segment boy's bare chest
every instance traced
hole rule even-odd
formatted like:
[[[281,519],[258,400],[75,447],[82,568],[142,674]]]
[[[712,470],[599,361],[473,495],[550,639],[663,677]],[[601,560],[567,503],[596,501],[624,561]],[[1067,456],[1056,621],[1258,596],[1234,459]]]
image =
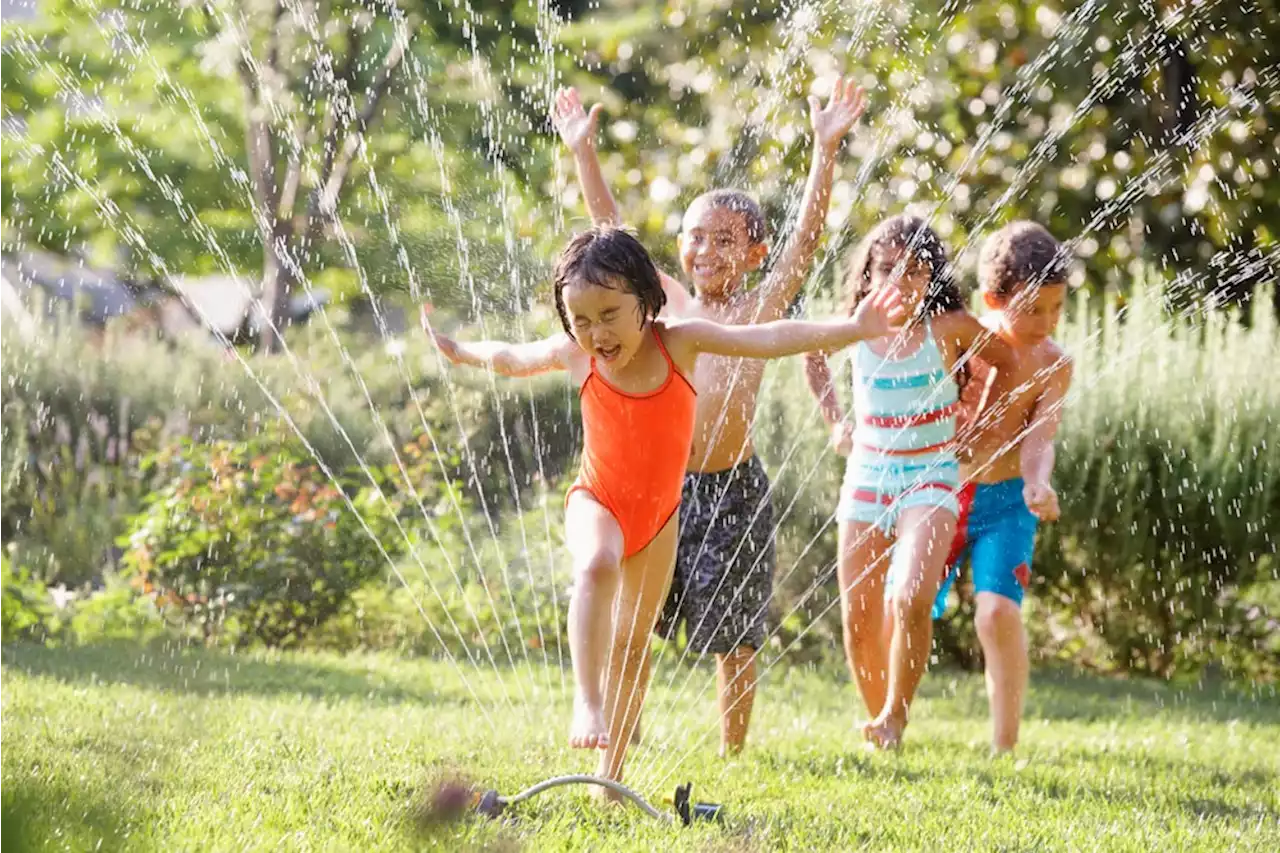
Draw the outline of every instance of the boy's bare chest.
[[[962,395],[965,411],[974,419],[984,437],[1002,442],[1011,439],[1030,422],[1038,401],[1043,393],[1054,366],[1037,357],[1028,360],[1015,371],[1000,371],[977,359],[970,362],[971,378]]]

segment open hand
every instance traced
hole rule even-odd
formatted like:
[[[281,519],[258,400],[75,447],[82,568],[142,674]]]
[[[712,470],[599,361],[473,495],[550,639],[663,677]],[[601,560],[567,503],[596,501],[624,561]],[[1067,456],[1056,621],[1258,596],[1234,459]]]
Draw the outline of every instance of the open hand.
[[[846,457],[852,453],[854,425],[845,420],[833,425],[831,432],[831,446],[839,456]]]
[[[1057,493],[1049,484],[1027,483],[1024,486],[1023,498],[1028,508],[1041,522],[1049,522],[1057,520],[1060,514],[1060,509]]]
[[[584,108],[575,88],[558,89],[552,109],[552,121],[566,146],[575,153],[583,146],[593,144],[597,131],[599,116],[603,109],[603,105],[595,104],[588,113]]]
[[[445,335],[438,333],[430,323],[430,315],[432,311],[432,306],[428,304],[422,304],[420,311],[420,322],[422,327],[435,347],[445,359],[454,364],[462,364],[462,359],[457,342]]]
[[[867,340],[881,337],[895,332],[905,323],[906,314],[898,289],[894,287],[882,287],[862,300],[854,311],[853,320],[857,327],[861,338]]]
[[[816,96],[809,96],[811,121],[816,143],[830,149],[836,147],[853,127],[864,110],[866,101],[864,89],[843,77],[838,77],[830,98],[825,108]]]

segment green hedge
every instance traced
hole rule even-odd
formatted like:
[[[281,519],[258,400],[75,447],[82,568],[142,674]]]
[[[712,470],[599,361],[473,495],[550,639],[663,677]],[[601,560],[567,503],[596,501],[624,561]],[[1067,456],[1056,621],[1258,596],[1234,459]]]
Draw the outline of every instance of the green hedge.
[[[1041,530],[1027,620],[1037,654],[1101,669],[1170,675],[1214,665],[1256,678],[1275,678],[1280,649],[1276,544],[1280,467],[1275,435],[1280,403],[1276,320],[1263,309],[1246,318],[1170,319],[1156,297],[1140,297],[1123,308],[1079,298],[1059,335],[1078,363],[1062,431],[1055,479],[1063,502],[1063,519]],[[313,327],[294,336],[296,357],[316,383],[302,384],[286,358],[250,362],[324,459],[356,495],[372,472],[402,502],[405,481],[390,448],[422,479],[460,482],[461,491],[432,507],[433,535],[416,508],[400,517],[412,540],[398,557],[399,575],[369,567],[367,583],[298,641],[343,647],[394,645],[420,653],[451,653],[510,662],[547,654],[562,640],[567,587],[560,499],[579,447],[575,395],[560,375],[518,383],[463,371],[437,376],[420,339],[407,342],[413,393],[392,356],[378,343],[350,339],[347,345],[394,444],[381,434],[361,387],[321,327]],[[176,475],[140,465],[143,454],[179,441],[197,456],[248,445],[261,433],[285,428],[255,382],[221,353],[178,350],[111,336],[100,346],[66,331],[23,350],[5,336],[4,532],[15,571],[42,583],[77,582],[112,569],[96,550],[131,531],[128,521],[146,502],[154,519],[160,495],[174,495]],[[779,561],[772,649],[799,658],[839,654],[839,627],[832,573],[836,535],[830,521],[844,464],[828,449],[827,434],[804,385],[799,358],[769,367],[756,424],[757,445],[775,483]],[[937,626],[939,655],[973,665],[979,657],[964,595],[957,611]],[[245,512],[207,520],[209,541],[244,529]],[[98,526],[88,540],[55,536],[61,523],[85,516]],[[320,405],[317,389],[371,470],[365,472]],[[260,557],[284,544],[258,536]],[[167,526],[172,541],[187,535],[177,525]],[[102,421],[111,412],[124,413],[113,426]],[[284,445],[303,453],[286,429]]]

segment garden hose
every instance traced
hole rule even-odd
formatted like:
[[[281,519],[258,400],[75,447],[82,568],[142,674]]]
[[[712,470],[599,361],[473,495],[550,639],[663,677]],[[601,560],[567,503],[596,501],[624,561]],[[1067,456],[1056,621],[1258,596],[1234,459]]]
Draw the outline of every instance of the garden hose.
[[[511,797],[504,797],[491,788],[478,797],[475,807],[478,812],[491,818],[499,817],[508,806],[513,806],[552,788],[573,784],[593,784],[602,786],[622,796],[653,818],[665,823],[672,823],[677,816],[683,825],[689,826],[694,820],[707,820],[718,821],[723,813],[719,804],[699,803],[690,804],[689,799],[692,784],[678,785],[674,798],[675,816],[658,810],[632,789],[614,780],[587,774],[572,774],[546,779]]]

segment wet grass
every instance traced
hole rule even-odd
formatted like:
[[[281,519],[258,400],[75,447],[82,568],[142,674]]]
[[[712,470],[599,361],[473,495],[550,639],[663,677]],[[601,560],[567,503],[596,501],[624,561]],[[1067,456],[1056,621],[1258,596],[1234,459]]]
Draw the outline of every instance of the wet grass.
[[[1273,689],[1244,691],[1221,685],[1159,685],[1040,671],[1035,675],[1022,748],[1016,758],[988,758],[985,699],[980,677],[946,672],[931,673],[902,754],[868,754],[851,735],[855,696],[839,669],[772,671],[763,687],[749,753],[728,763],[715,758],[714,715],[704,673],[696,673],[685,696],[660,686],[631,777],[644,795],[659,803],[683,780],[695,783],[695,797],[725,804],[725,823],[685,829],[660,825],[631,808],[599,809],[580,788],[560,788],[521,805],[499,823],[477,818],[424,824],[420,809],[436,779],[458,775],[509,794],[551,775],[590,770],[589,760],[562,747],[566,703],[559,670],[487,672],[389,656],[245,655],[129,645],[68,650],[7,645],[3,654],[3,846],[6,850],[499,849],[825,850],[830,849],[1280,849],[1280,701]],[[683,683],[685,671],[657,673],[658,685]]]

